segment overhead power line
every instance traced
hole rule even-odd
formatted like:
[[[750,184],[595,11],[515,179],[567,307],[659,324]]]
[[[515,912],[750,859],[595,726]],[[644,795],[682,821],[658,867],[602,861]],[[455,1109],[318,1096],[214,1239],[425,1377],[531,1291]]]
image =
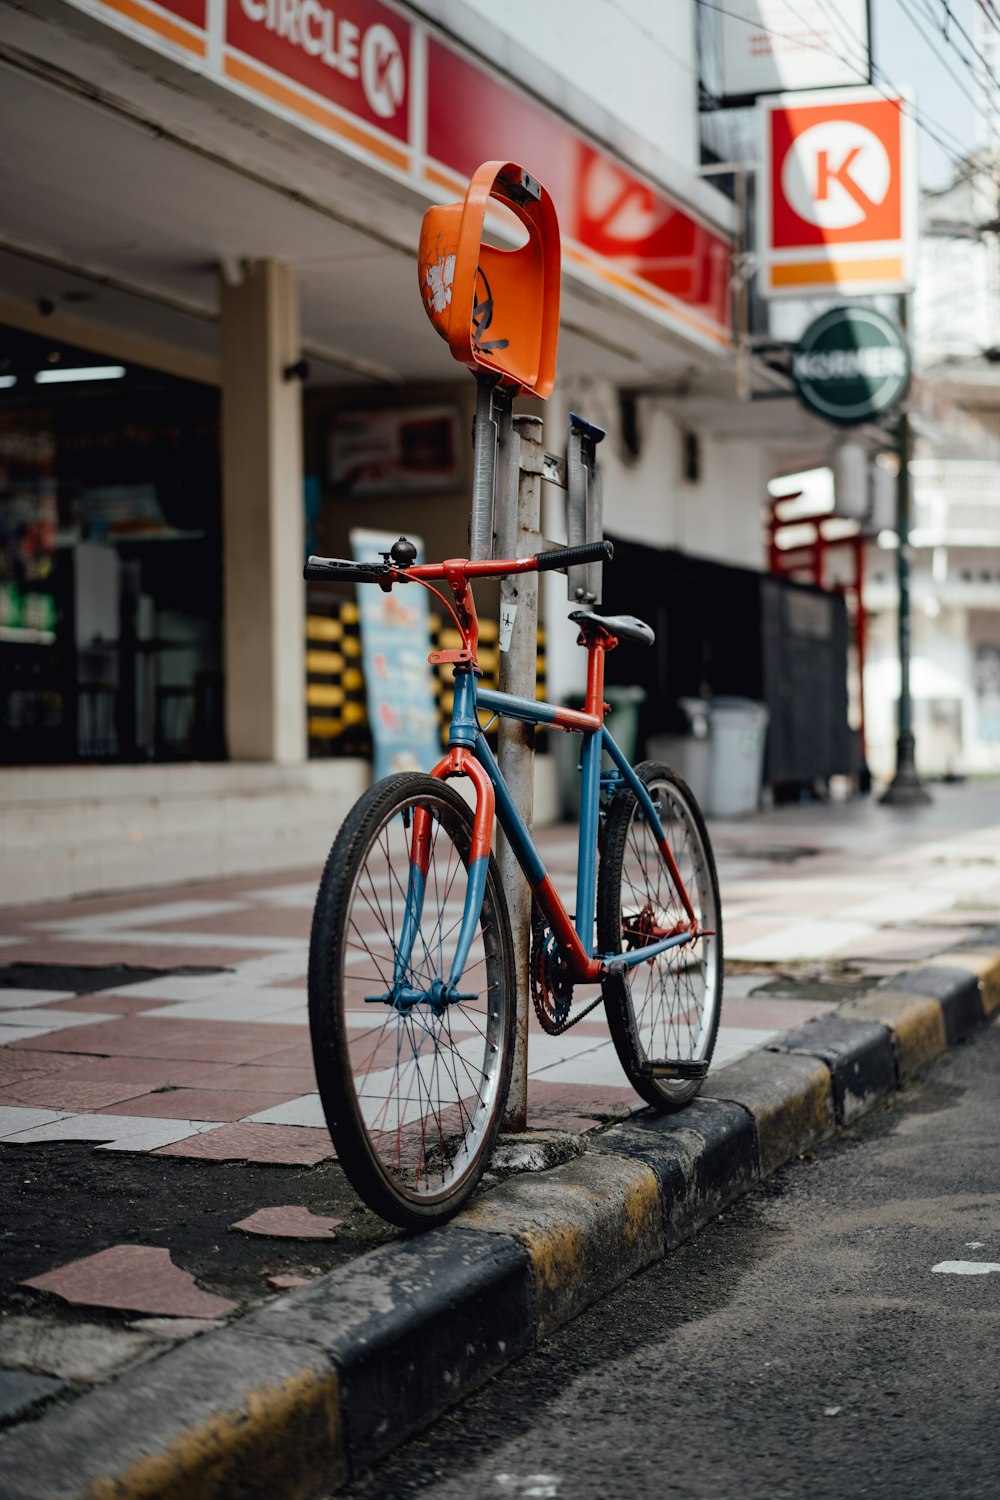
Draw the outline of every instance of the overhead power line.
[[[966,145],[950,132],[946,126],[925,111],[915,110],[907,99],[902,98],[898,87],[883,69],[872,61],[873,86],[888,100],[898,99],[901,110],[944,151],[955,167],[962,168],[968,153]],[[820,41],[813,43],[804,42],[800,36],[791,37],[786,33],[762,26],[712,0],[696,0],[702,7],[747,25],[753,25],[767,35],[783,40],[793,40],[798,44],[831,56],[840,55],[831,45]],[[827,9],[825,0],[820,0],[823,10]],[[858,63],[858,57],[848,59]]]
[[[970,92],[965,80],[950,65],[946,57],[936,45],[934,39],[929,36],[919,14],[904,0],[897,0],[898,7],[921,38],[935,54],[940,65],[950,76],[964,96],[976,108],[978,103],[974,94]],[[956,54],[975,77],[975,68],[957,46],[953,42],[949,42]],[[943,28],[939,27],[944,40],[948,43],[948,37]],[[937,25],[936,21],[931,17],[932,24]],[[993,78],[994,85],[997,79]]]
[[[945,151],[956,167],[960,167],[968,151],[967,145],[946,125],[918,105],[911,108],[907,100],[903,111],[916,121],[917,125]],[[870,55],[842,23],[841,18],[829,0],[818,0],[821,8],[831,22],[848,51],[849,59],[852,49],[855,55],[851,60],[857,63],[859,54],[865,58]],[[901,96],[901,88],[871,56],[871,66],[874,85],[885,95],[885,90],[880,87],[879,79],[894,95]]]
[[[956,14],[952,11],[948,0],[943,0],[943,12],[940,18],[934,9],[932,0],[922,0],[923,8],[931,22],[973,75],[977,82],[984,80],[992,84],[994,88],[1000,88],[1000,82],[988,60]],[[966,55],[955,41],[952,32],[952,26],[968,44],[974,57],[983,69],[981,74],[975,62]]]
[[[950,65],[940,49],[936,49],[933,40],[929,36],[916,12],[909,7],[904,0],[895,0],[899,9],[929,48],[935,51],[938,63],[952,79],[966,99],[975,107],[977,102],[974,96],[969,90],[964,80]]]

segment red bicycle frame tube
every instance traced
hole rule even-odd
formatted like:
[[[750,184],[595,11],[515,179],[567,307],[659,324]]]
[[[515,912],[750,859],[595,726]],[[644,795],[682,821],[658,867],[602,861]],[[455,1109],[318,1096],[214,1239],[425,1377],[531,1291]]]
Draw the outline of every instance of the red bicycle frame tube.
[[[470,864],[476,860],[488,856],[491,850],[493,825],[495,814],[495,792],[487,772],[471,750],[463,746],[452,746],[444,758],[429,772],[432,777],[444,780],[453,775],[467,775],[476,788],[477,795],[470,854]],[[413,844],[416,850],[416,827]]]

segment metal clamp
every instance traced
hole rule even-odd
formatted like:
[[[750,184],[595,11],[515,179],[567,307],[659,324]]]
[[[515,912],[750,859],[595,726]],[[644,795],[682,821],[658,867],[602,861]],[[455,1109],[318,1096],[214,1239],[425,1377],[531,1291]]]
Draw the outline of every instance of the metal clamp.
[[[567,545],[574,546],[601,540],[603,536],[603,494],[602,479],[597,463],[596,448],[606,435],[604,431],[576,414],[571,412],[567,440],[565,473],[566,477]],[[602,562],[573,565],[567,571],[568,583],[567,596],[570,601],[589,608],[602,602]]]

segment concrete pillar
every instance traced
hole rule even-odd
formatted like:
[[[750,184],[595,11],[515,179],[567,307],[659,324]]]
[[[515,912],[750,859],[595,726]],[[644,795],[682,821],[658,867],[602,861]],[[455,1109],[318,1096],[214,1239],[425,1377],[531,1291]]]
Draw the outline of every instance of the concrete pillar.
[[[300,379],[285,380],[284,369],[301,358],[296,278],[291,268],[269,261],[249,263],[239,284],[221,283],[222,446],[227,747],[231,758],[292,764],[305,760],[303,532],[302,459],[302,385]]]

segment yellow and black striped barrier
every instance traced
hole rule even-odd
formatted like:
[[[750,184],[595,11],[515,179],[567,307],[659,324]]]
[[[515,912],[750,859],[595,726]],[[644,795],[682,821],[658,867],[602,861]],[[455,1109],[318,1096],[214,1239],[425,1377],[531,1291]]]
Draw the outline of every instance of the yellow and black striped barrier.
[[[326,612],[306,615],[306,704],[310,758],[371,755],[371,738],[367,715],[358,608],[354,601],[333,602]],[[497,689],[499,676],[498,622],[481,618],[479,656],[484,686]],[[446,743],[453,698],[452,666],[443,664],[431,671],[437,705],[442,746]],[[431,643],[434,651],[460,648],[462,643],[457,629],[431,616]],[[538,629],[538,698],[545,698],[546,686],[544,629]],[[487,733],[495,736],[495,723]]]

